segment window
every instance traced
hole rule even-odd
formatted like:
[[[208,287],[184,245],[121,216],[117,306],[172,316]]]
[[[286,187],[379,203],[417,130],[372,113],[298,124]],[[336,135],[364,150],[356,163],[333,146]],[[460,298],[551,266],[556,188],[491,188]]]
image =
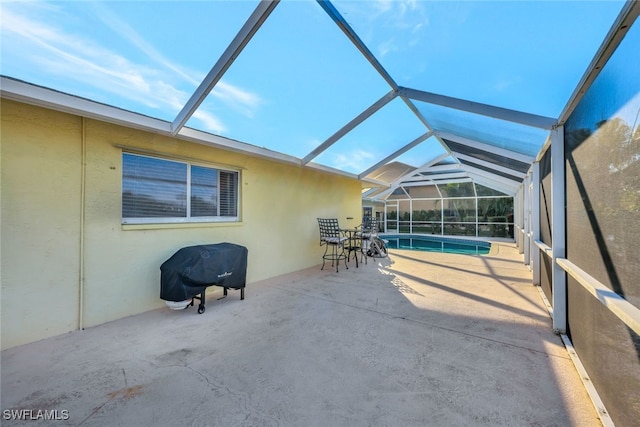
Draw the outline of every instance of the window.
[[[122,162],[122,223],[195,222],[238,221],[238,171],[224,170],[183,162],[127,153],[123,153]]]

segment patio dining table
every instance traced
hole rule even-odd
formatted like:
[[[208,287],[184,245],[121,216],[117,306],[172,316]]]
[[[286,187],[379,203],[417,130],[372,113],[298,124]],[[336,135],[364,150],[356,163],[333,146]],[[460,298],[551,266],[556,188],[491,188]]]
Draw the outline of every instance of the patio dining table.
[[[344,233],[347,238],[345,249],[348,253],[347,254],[347,261],[349,261],[351,253],[354,252],[354,257],[356,264],[356,268],[358,268],[357,252],[362,252],[362,238],[358,234],[361,230],[354,228],[348,228],[339,230]]]

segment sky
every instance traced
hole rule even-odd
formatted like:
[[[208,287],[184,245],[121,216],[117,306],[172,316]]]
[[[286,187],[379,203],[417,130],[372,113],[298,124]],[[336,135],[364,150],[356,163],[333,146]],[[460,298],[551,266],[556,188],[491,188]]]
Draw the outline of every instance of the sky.
[[[622,1],[390,1],[335,1],[334,5],[398,85],[554,118],[560,114],[623,5]],[[173,120],[255,8],[258,1],[0,1],[0,74],[168,121]],[[186,125],[194,128],[302,158],[392,89],[315,1],[282,0]],[[402,100],[396,98],[312,161],[353,173],[360,173],[420,136],[428,130]],[[427,122],[497,146],[506,146],[535,155],[544,142],[545,133],[538,130],[417,103]],[[445,152],[433,136],[399,159],[416,167]]]

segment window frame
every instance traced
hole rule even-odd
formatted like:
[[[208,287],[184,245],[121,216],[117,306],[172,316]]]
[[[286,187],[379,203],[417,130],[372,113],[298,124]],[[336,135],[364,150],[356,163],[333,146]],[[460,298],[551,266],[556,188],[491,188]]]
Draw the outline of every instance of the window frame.
[[[240,222],[240,203],[241,197],[240,193],[241,173],[241,169],[197,160],[177,158],[160,154],[150,154],[127,150],[123,150],[120,157],[121,163],[121,176],[120,203],[121,225],[168,224],[226,223],[235,223]],[[123,200],[125,179],[124,160],[124,155],[143,157],[182,164],[186,165],[187,169],[186,180],[186,217],[124,217],[123,213],[124,205]],[[235,186],[235,211],[236,215],[230,216],[223,216],[219,215],[211,216],[201,216],[191,217],[192,166],[214,170],[217,176],[216,187],[216,208],[218,213],[220,213],[222,195],[221,197],[220,178],[221,172],[226,172],[231,174],[235,174],[236,179]]]

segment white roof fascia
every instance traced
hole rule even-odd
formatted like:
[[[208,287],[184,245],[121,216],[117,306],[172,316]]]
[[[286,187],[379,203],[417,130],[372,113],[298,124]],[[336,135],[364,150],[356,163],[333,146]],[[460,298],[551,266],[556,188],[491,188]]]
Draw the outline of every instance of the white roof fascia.
[[[221,78],[268,17],[273,10],[278,5],[279,0],[261,0],[259,4],[207,75],[176,117],[171,126],[172,134],[176,135],[190,118]]]
[[[552,129],[557,123],[556,119],[485,104],[461,99],[403,87],[398,87],[399,96],[446,107],[458,110],[465,111],[481,115],[543,129]]]
[[[448,139],[454,142],[484,151],[506,157],[525,163],[533,163],[535,157],[502,148],[488,144],[483,143],[463,137],[453,134],[445,132],[436,132],[436,134],[444,139]]]
[[[422,135],[411,142],[385,158],[380,161],[366,170],[362,172],[358,175],[361,179],[381,166],[398,157],[407,151],[413,148],[421,143],[426,140],[433,135],[433,131],[429,131]]]
[[[301,166],[301,162],[299,158],[205,132],[186,127],[183,127],[177,135],[173,136],[168,122],[68,94],[5,77],[0,77],[0,96],[5,99],[17,101],[79,116],[93,119],[126,127],[174,137],[180,139],[205,145],[294,165]],[[352,178],[358,179],[357,175],[349,173],[336,169],[310,164],[309,167]]]
[[[165,121],[93,101],[40,86],[1,76],[0,85],[0,97],[59,111],[106,122],[156,133],[170,133],[170,123]]]
[[[397,96],[396,92],[392,90],[386,94],[360,114],[322,143],[301,160],[303,165],[309,163],[312,159],[316,157],[361,123]]]
[[[459,153],[453,152],[453,154],[460,159],[469,161],[479,165],[494,169],[494,170],[509,174],[522,179],[528,174],[512,169],[489,162],[474,157]]]
[[[626,34],[640,14],[640,1],[627,1],[622,8],[622,9],[588,67],[587,69],[560,115],[558,121],[558,125],[564,125],[576,107],[597,77],[606,63],[613,54]]]

